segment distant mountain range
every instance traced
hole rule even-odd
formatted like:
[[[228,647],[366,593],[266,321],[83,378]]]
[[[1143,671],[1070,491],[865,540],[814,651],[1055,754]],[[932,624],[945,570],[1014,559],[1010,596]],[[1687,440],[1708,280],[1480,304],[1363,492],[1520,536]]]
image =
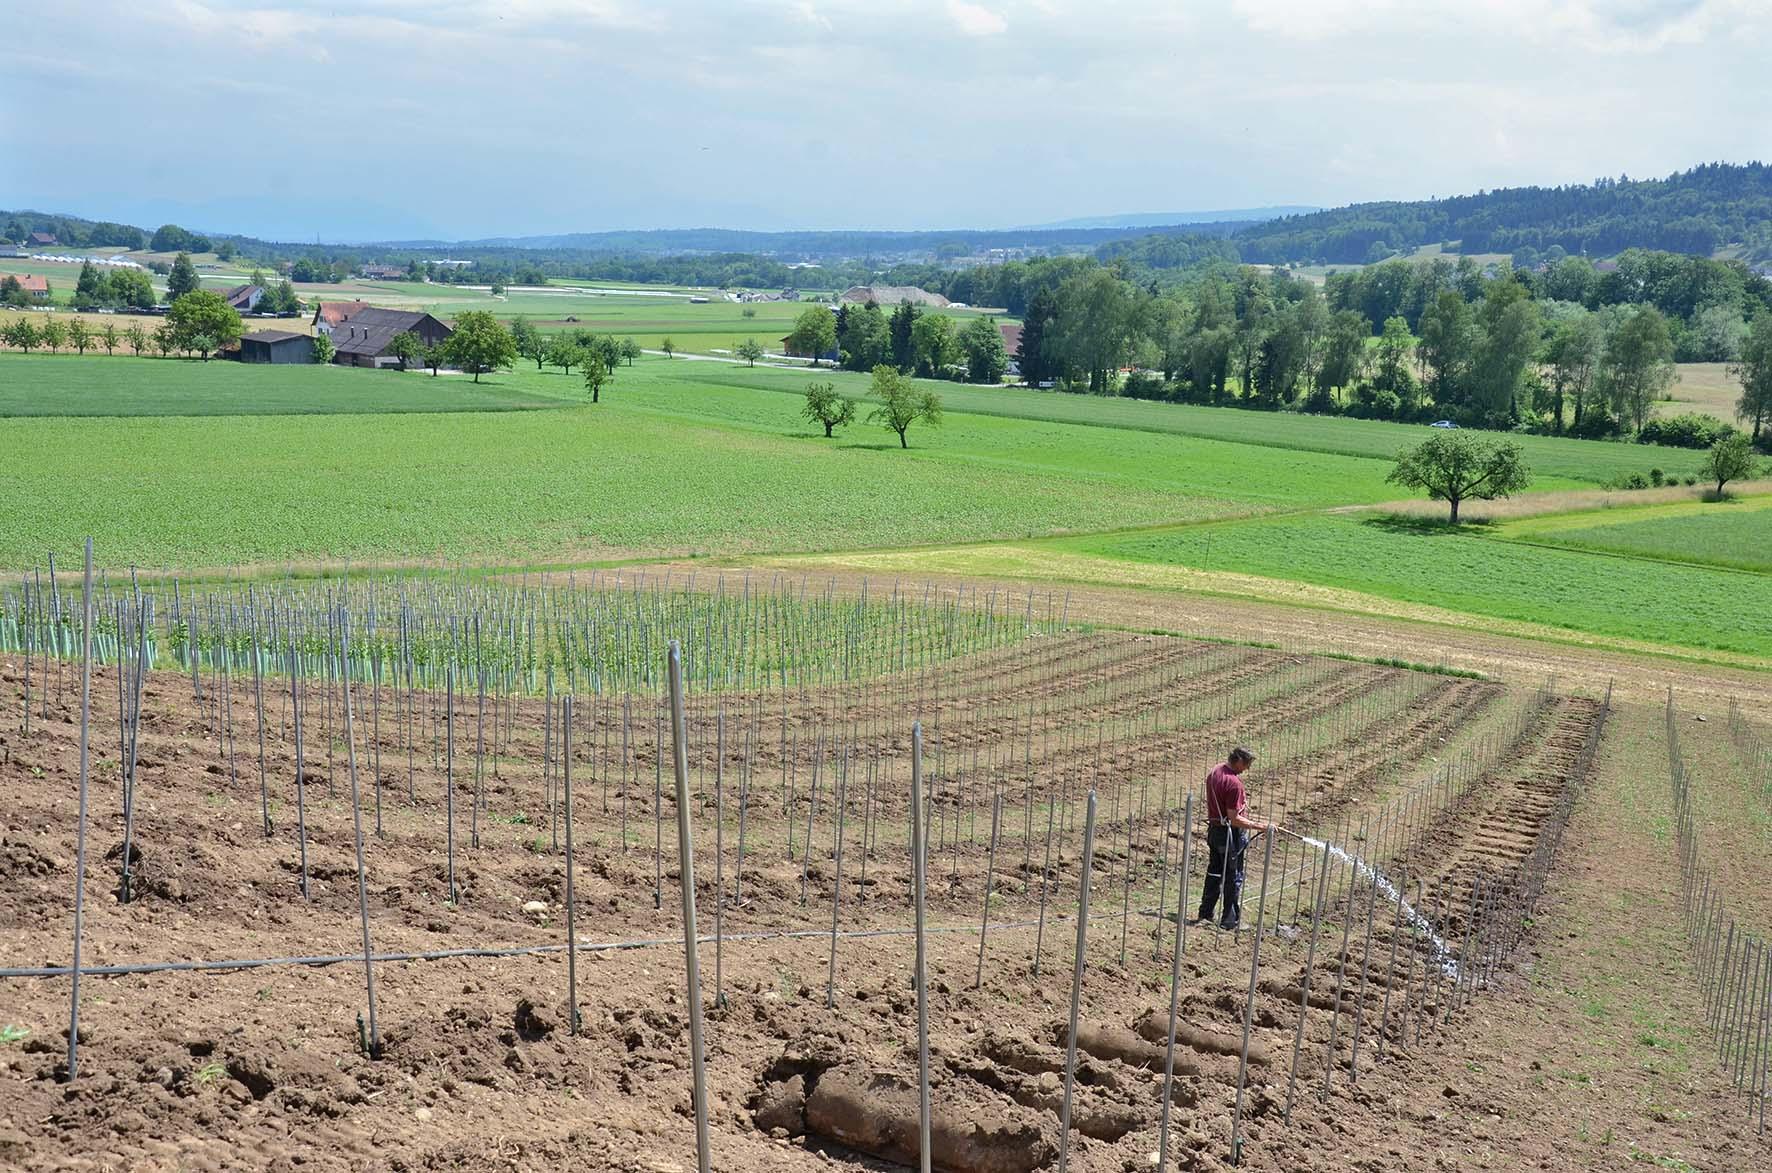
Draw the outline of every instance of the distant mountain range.
[[[1137,213],[1068,219],[1024,226],[1024,230],[1037,231],[1080,229],[1147,228],[1187,225],[1261,221],[1322,211],[1322,207],[1309,205],[1276,205],[1263,207],[1206,211],[1161,213]]]
[[[943,262],[1064,251],[1164,253],[1254,263],[1353,264],[1376,261],[1434,243],[1454,243],[1463,254],[1564,251],[1604,257],[1634,247],[1701,255],[1721,253],[1755,262],[1772,259],[1772,166],[1710,163],[1657,180],[1602,179],[1590,184],[1499,189],[1443,199],[1362,203],[1326,210],[1296,205],[1194,212],[1124,214],[1066,220],[1018,228],[921,231],[760,231],[708,228],[489,237],[477,240],[403,239],[348,245],[261,241],[209,229],[211,238],[235,240],[255,257],[342,254],[380,259],[437,250],[553,251],[602,256],[753,255],[779,262],[881,261],[917,257]],[[57,214],[0,211],[0,230],[53,232],[63,243],[128,246],[138,229]],[[1154,239],[1136,249],[1115,242]]]

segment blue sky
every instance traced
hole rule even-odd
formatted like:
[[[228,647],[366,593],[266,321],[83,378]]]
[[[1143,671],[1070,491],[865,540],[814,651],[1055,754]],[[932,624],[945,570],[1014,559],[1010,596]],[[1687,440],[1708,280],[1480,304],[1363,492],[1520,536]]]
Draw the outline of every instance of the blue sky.
[[[0,63],[11,85],[0,111],[0,204],[295,239],[449,238],[644,227],[832,228],[993,227],[1103,214],[1446,195],[1505,185],[1661,175],[1702,161],[1763,156],[1772,119],[1772,5],[1762,0],[1230,0],[357,0],[304,4],[275,0],[62,0],[10,21]]]

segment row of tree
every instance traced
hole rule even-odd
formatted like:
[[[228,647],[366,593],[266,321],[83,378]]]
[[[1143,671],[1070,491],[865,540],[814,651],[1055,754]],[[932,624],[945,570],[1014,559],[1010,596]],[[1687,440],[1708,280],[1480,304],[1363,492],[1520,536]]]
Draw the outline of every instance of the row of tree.
[[[539,372],[546,365],[559,366],[566,375],[576,366],[584,367],[591,359],[600,361],[605,370],[610,372],[623,363],[629,365],[642,353],[639,344],[631,337],[618,340],[611,335],[601,335],[582,329],[554,332],[542,332],[520,314],[512,319],[509,329],[516,357],[533,361]]]
[[[139,356],[152,349],[164,357],[176,353],[199,356],[207,360],[213,353],[237,343],[243,330],[241,317],[217,292],[198,290],[174,300],[164,319],[152,331],[135,321],[120,329],[115,322],[106,321],[94,327],[78,316],[67,320],[45,315],[40,322],[23,315],[0,326],[0,341],[25,353],[41,348],[54,354],[65,347],[80,354],[101,348],[108,354],[126,346]]]
[[[1001,382],[1010,361],[996,320],[980,316],[961,321],[947,314],[931,313],[906,300],[888,313],[872,301],[859,305],[843,304],[835,311],[819,304],[802,311],[785,343],[791,353],[813,357],[815,362],[830,354],[846,369],[868,372],[885,365],[907,375],[991,384]],[[750,357],[741,348],[740,357]]]
[[[1330,282],[1326,293],[1309,281],[1249,267],[1166,290],[1139,285],[1099,265],[1076,269],[1053,289],[1037,288],[1025,309],[1018,358],[1022,377],[1031,384],[1151,398],[1411,420],[1447,418],[1463,424],[1497,428],[1523,427],[1600,437],[1642,428],[1673,379],[1677,348],[1673,321],[1647,300],[1589,307],[1577,301],[1535,297],[1530,282],[1511,270],[1472,279],[1468,269],[1399,265],[1395,272],[1434,293],[1412,320],[1400,311],[1375,322],[1365,310],[1395,303],[1361,296],[1363,284]],[[1743,321],[1733,351],[1743,383],[1741,414],[1759,432],[1772,418],[1762,356],[1772,339],[1772,311],[1760,311],[1751,328]]]
[[[1489,282],[1505,278],[1518,283],[1534,301],[1567,304],[1595,311],[1615,306],[1652,306],[1667,317],[1678,361],[1734,361],[1748,321],[1772,310],[1772,282],[1739,262],[1630,249],[1602,269],[1584,257],[1566,256],[1533,268],[1483,267],[1466,257],[1453,262],[1441,257],[1417,262],[1395,261],[1328,276],[1324,290],[1333,309],[1357,309],[1376,324],[1399,315],[1415,330],[1442,293],[1452,289],[1472,303],[1480,299]]]
[[[0,240],[29,246],[31,233],[42,233],[55,237],[59,247],[74,248],[93,247],[97,248],[142,249],[147,239],[141,229],[129,225],[28,212],[8,214],[4,228],[0,230]]]

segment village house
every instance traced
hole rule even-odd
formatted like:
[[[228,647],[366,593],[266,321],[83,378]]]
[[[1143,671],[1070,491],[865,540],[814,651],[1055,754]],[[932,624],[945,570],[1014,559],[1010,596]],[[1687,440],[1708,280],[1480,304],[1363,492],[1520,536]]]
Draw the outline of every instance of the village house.
[[[39,274],[17,274],[16,277],[24,294],[34,302],[45,303],[50,299],[50,289],[47,277]]]
[[[261,286],[253,284],[245,284],[223,291],[221,295],[230,307],[243,314],[253,312],[265,295],[265,289]]]
[[[379,264],[365,264],[360,267],[359,275],[364,278],[374,280],[405,280],[408,276],[408,271],[405,267]]]
[[[323,301],[319,303],[314,315],[312,323],[317,333],[330,335],[336,328],[354,314],[368,308],[370,303],[359,300],[354,301]]]
[[[391,351],[393,341],[400,333],[414,333],[426,346],[443,342],[453,332],[448,326],[429,313],[369,307],[357,311],[331,329],[330,336],[335,348],[334,362],[342,365],[379,368],[400,366],[400,361]]]

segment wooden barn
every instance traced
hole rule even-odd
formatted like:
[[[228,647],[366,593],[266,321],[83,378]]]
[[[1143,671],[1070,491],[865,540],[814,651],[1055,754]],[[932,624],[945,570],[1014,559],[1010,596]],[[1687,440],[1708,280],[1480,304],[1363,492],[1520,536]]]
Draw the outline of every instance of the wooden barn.
[[[289,364],[309,364],[313,362],[313,337],[304,333],[270,329],[246,334],[241,337],[239,347],[239,360],[246,363]]]
[[[427,345],[440,343],[449,337],[453,330],[429,313],[371,307],[357,311],[332,328],[330,335],[335,347],[335,362],[342,365],[369,367],[397,367],[401,363],[390,351],[394,338],[403,333],[414,333]]]

